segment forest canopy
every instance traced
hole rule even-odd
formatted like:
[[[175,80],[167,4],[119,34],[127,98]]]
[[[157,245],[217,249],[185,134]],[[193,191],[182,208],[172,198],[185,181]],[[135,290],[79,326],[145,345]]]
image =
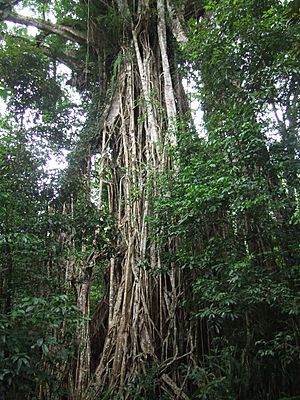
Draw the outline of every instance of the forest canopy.
[[[300,115],[300,1],[282,0],[0,0],[0,94],[3,104],[0,121],[0,398],[7,400],[83,400],[110,399],[295,400],[300,397],[300,270],[299,137]],[[192,109],[195,102],[201,110],[202,120],[194,119]]]

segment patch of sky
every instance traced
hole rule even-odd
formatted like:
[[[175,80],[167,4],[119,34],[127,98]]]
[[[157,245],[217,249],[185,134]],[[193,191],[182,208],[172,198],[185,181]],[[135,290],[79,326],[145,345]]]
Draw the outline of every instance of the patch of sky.
[[[194,124],[199,137],[203,137],[203,138],[207,136],[207,134],[206,130],[204,126],[203,116],[204,114],[199,100],[199,96],[197,94],[196,81],[192,78],[184,78],[182,82],[183,84],[184,89],[187,95],[189,103]]]

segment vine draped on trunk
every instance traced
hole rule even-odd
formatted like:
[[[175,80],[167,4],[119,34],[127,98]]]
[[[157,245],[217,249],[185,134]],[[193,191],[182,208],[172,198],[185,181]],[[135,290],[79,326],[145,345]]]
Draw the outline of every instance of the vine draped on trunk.
[[[107,318],[104,324],[97,329],[97,318],[93,325],[93,343],[102,342],[104,347],[97,350],[99,354],[94,354],[92,345],[92,357],[97,358],[95,377],[96,388],[106,382],[111,387],[121,388],[141,374],[146,374],[147,364],[151,363],[159,368],[159,377],[165,390],[181,398],[188,398],[184,393],[184,382],[176,368],[178,359],[187,363],[196,348],[195,326],[189,319],[180,305],[185,289],[182,273],[169,264],[167,273],[156,274],[161,269],[160,250],[156,242],[148,238],[148,220],[151,215],[151,198],[158,195],[155,185],[155,179],[161,170],[170,166],[165,150],[167,145],[174,140],[172,130],[176,129],[176,115],[179,110],[176,106],[174,85],[180,85],[179,96],[185,96],[181,83],[172,78],[170,64],[175,64],[175,51],[167,40],[166,9],[164,1],[157,1],[157,12],[148,13],[147,2],[139,2],[139,11],[142,16],[133,28],[130,43],[121,50],[122,64],[119,70],[116,86],[109,111],[99,132],[102,144],[100,149],[102,178],[101,189],[107,193],[110,210],[115,217],[119,233],[116,245],[117,255],[111,258],[107,276],[107,293],[102,302],[108,304]]]

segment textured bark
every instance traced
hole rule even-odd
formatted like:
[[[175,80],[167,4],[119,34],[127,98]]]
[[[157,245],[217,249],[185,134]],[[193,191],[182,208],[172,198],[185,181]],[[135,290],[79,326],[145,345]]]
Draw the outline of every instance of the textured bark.
[[[148,1],[139,1],[139,13],[143,16],[133,28],[131,41],[122,50],[123,63],[118,76],[116,88],[99,133],[101,147],[98,152],[102,155],[100,171],[105,172],[100,178],[100,190],[107,193],[111,211],[114,215],[119,233],[116,245],[117,253],[110,261],[107,273],[107,294],[98,308],[92,324],[92,352],[95,380],[86,393],[86,398],[97,399],[102,387],[121,392],[124,399],[131,398],[126,386],[140,375],[147,374],[147,364],[156,367],[157,397],[167,392],[171,398],[188,399],[186,381],[177,368],[179,363],[191,364],[197,347],[197,328],[182,307],[181,302],[189,286],[182,271],[177,271],[174,265],[162,266],[159,248],[155,240],[148,238],[148,219],[152,214],[152,198],[159,195],[156,180],[161,170],[171,165],[165,153],[166,146],[175,140],[174,132],[179,111],[177,104],[181,104],[173,87],[178,77],[172,77],[170,66],[174,54],[167,36],[167,5],[165,1],[158,0],[155,11],[148,15]],[[170,242],[168,251],[172,252],[175,244]],[[163,266],[168,271],[160,273]],[[95,394],[91,396],[92,388]]]

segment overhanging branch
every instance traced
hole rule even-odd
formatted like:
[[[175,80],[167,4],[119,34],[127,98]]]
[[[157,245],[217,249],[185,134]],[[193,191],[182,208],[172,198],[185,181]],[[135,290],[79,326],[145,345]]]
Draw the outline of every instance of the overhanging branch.
[[[63,25],[55,24],[31,17],[23,16],[17,13],[9,12],[5,19],[12,22],[22,24],[28,26],[33,26],[41,30],[62,36],[63,37],[72,41],[74,41],[80,44],[87,44],[87,34],[71,27]]]

